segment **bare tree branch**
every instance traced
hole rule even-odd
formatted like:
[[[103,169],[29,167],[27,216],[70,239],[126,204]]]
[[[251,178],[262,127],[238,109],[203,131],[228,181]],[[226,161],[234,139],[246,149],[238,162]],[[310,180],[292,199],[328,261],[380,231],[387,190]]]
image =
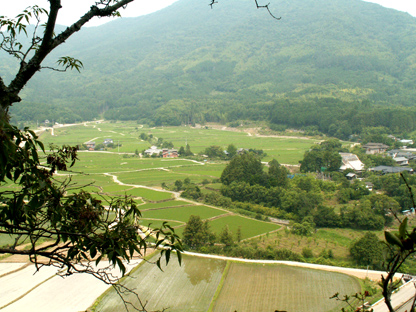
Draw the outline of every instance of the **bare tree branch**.
[[[269,3],[266,5],[260,5],[258,4],[258,0],[255,0],[255,2],[257,9],[261,9],[262,8],[266,9],[271,16],[275,19],[279,20],[282,18],[280,17],[276,17],[271,11],[269,7],[270,3]],[[212,1],[208,4],[211,8],[212,9],[214,4],[216,4],[219,2],[214,0],[209,0]]]
[[[0,85],[0,104],[4,111],[14,103],[22,101],[18,95],[28,81],[32,78],[35,73],[41,69],[41,64],[49,53],[58,46],[63,43],[72,35],[79,30],[89,21],[94,17],[100,17],[113,16],[118,9],[126,7],[126,5],[134,0],[111,0],[106,1],[102,0],[91,6],[90,10],[76,22],[54,38],[54,31],[58,14],[61,7],[61,0],[48,0],[50,4],[50,8],[44,34],[41,40],[31,41],[37,44],[41,42],[39,48],[27,63],[22,60],[19,70],[15,77],[11,82],[7,88]],[[104,8],[100,8],[100,5],[104,5]],[[7,96],[1,96],[3,92]]]

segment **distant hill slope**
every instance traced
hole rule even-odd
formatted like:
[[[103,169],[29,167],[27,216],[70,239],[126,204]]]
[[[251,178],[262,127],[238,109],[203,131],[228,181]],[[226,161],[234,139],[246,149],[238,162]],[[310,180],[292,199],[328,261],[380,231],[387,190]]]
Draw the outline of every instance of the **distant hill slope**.
[[[71,73],[41,72],[24,90],[25,103],[16,105],[14,112],[20,119],[32,119],[43,111],[42,116],[59,112],[59,116],[48,118],[69,120],[93,118],[104,112],[107,118],[122,119],[136,119],[162,124],[179,124],[184,122],[229,121],[240,119],[262,119],[273,121],[270,112],[279,103],[316,103],[335,101],[337,110],[351,102],[370,108],[388,105],[413,106],[416,93],[416,19],[410,15],[358,0],[273,0],[271,6],[274,13],[283,18],[279,21],[271,18],[265,10],[256,10],[252,0],[222,1],[211,10],[205,1],[181,0],[158,12],[138,18],[123,18],[102,26],[84,29],[56,51],[50,59],[52,65],[57,56],[70,55],[81,59],[85,66],[81,74]],[[30,103],[31,111],[26,110]]]

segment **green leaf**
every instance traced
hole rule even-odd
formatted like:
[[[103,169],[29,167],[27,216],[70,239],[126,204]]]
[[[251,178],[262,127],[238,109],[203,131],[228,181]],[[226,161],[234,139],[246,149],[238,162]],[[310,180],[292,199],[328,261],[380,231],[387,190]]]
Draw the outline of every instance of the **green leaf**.
[[[96,259],[95,264],[96,265],[98,265],[100,262],[102,258],[102,255],[101,255]]]
[[[36,141],[36,142],[43,152],[45,152],[44,145],[41,141]]]
[[[177,251],[177,254],[179,265],[183,264],[182,263],[182,253],[179,251]]]
[[[395,245],[400,247],[403,248],[403,244],[399,238],[393,233],[386,231],[385,232],[385,238],[387,242],[391,245]]]
[[[97,253],[97,251],[95,245],[92,245],[90,248],[90,254],[93,259],[96,255]]]
[[[116,256],[115,260],[118,266],[121,271],[123,276],[125,275],[125,271],[126,271],[124,264],[123,264],[121,259],[117,257]]]
[[[403,239],[405,237],[407,229],[408,220],[407,216],[402,222],[400,225],[399,230],[400,238]]]
[[[169,249],[167,249],[165,253],[166,266],[168,263],[169,263],[171,250]]]
[[[163,271],[161,267],[160,261],[160,257],[156,262],[157,267],[162,271]]]

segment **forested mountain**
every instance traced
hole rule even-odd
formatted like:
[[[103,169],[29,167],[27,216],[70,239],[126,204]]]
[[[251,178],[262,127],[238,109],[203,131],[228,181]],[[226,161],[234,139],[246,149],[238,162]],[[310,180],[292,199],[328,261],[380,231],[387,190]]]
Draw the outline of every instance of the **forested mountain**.
[[[358,0],[272,0],[270,6],[274,14],[283,18],[279,21],[271,18],[265,10],[257,10],[252,0],[221,1],[210,10],[208,1],[180,0],[172,5],[158,12],[138,18],[122,18],[98,27],[83,29],[55,52],[49,60],[51,66],[58,56],[70,55],[83,61],[85,67],[80,74],[76,72],[62,74],[44,70],[31,81],[24,91],[24,102],[15,105],[12,112],[20,120],[53,119],[67,122],[97,117],[101,114],[110,119],[133,119],[158,125],[167,124],[176,125],[186,122],[220,121],[224,122],[242,119],[266,120],[273,123],[296,127],[313,126],[321,131],[342,137],[360,131],[363,127],[383,125],[395,131],[412,131],[416,128],[414,102],[416,95],[416,19],[408,14]],[[11,73],[13,63],[1,61],[0,71]]]

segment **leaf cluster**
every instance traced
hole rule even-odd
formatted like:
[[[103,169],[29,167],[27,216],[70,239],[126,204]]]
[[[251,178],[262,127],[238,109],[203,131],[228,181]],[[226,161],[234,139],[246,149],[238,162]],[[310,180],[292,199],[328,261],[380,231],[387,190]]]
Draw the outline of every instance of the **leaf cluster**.
[[[22,61],[26,58],[30,51],[38,49],[42,40],[37,36],[36,31],[40,24],[42,15],[48,15],[47,10],[36,5],[33,6],[30,6],[24,10],[13,19],[4,16],[0,16],[0,49],[17,58]],[[23,44],[19,40],[18,35],[23,33],[28,37],[27,26],[31,24],[31,19],[35,19],[35,30],[33,33],[29,47],[26,51],[23,51]]]

